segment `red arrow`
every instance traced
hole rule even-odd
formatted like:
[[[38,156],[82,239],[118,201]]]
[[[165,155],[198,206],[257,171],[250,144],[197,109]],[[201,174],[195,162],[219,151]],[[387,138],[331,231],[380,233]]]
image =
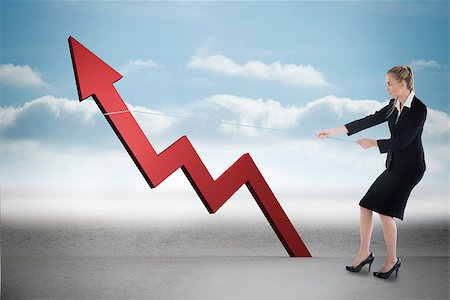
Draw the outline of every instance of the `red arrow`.
[[[130,155],[145,179],[152,188],[156,187],[175,171],[181,168],[209,212],[214,213],[245,183],[270,224],[290,256],[301,257],[310,257],[311,255],[282,208],[251,157],[248,153],[243,155],[217,179],[213,179],[187,137],[183,136],[162,152],[157,154],[116,90],[113,83],[119,80],[122,76],[72,37],[68,38],[79,97],[80,101],[92,96],[102,112],[107,113],[125,111],[121,113],[105,115],[107,120]]]

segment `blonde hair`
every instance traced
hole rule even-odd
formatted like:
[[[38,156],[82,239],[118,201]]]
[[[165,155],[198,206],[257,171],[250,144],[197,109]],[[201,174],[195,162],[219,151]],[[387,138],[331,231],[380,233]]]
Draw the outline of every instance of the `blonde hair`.
[[[415,90],[414,89],[414,81],[413,72],[410,66],[395,66],[393,67],[387,71],[387,74],[391,74],[397,82],[401,83],[403,80],[406,82],[407,88],[411,91]],[[396,97],[390,110],[388,117],[394,112],[396,106],[398,101],[398,97]]]

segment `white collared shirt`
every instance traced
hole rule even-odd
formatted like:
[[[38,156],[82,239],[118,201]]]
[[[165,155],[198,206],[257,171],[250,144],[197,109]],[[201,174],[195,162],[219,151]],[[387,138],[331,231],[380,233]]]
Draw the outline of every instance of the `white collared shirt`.
[[[412,90],[406,100],[403,106],[400,109],[400,101],[397,101],[396,106],[396,108],[398,112],[396,122],[397,122],[403,109],[405,106],[409,108],[411,108],[411,104],[413,99],[415,95],[415,92]]]

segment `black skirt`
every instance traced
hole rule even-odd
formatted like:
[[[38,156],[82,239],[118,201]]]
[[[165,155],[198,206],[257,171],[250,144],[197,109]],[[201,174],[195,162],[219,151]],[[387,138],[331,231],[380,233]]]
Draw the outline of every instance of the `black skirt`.
[[[368,209],[379,213],[385,215],[391,216],[403,220],[404,212],[408,198],[412,190],[423,177],[424,172],[398,172],[385,170],[374,182],[360,202],[359,205]]]

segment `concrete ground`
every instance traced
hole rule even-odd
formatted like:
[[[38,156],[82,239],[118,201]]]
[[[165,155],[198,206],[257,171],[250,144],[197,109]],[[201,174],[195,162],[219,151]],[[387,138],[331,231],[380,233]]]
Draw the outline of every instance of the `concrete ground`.
[[[387,280],[379,279],[370,274],[367,268],[356,274],[345,271],[344,266],[349,262],[349,258],[334,258],[330,257],[308,258],[267,257],[200,257],[193,257],[49,257],[7,258],[3,264],[2,299],[449,299],[448,273],[449,257],[403,257],[403,264],[396,279],[394,276]],[[380,258],[372,267],[377,268],[383,262]]]
[[[428,299],[449,299],[449,222],[446,210],[439,214],[411,206],[406,220],[398,223],[398,255],[403,261],[398,278],[392,277],[388,280],[376,279],[366,268],[358,274],[348,273],[344,266],[352,263],[359,243],[357,206],[343,201],[312,201],[310,206],[286,201],[283,206],[313,256],[312,258],[290,258],[255,203],[247,198],[226,206],[214,215],[207,214],[198,199],[192,197],[183,199],[187,204],[177,203],[178,210],[170,210],[173,204],[167,199],[167,206],[155,207],[147,200],[135,203],[132,212],[129,199],[116,209],[117,214],[105,209],[119,202],[109,199],[99,206],[99,211],[66,209],[49,212],[50,205],[39,205],[25,213],[26,203],[15,202],[21,210],[14,211],[2,202],[1,236],[2,240],[1,267],[1,299]],[[380,223],[376,218],[371,248],[376,258],[371,271],[377,271],[383,263],[385,248]],[[323,207],[331,207],[340,214],[322,214]]]

